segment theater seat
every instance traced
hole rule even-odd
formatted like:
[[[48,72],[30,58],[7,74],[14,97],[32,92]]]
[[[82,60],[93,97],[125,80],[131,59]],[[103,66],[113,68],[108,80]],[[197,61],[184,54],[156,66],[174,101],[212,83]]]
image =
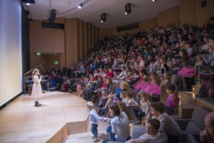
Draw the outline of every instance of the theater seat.
[[[142,127],[143,128],[134,128],[132,132],[132,139],[134,139],[138,138],[146,132],[146,129]],[[167,143],[168,141],[167,135],[162,133],[160,137],[152,142],[153,143]],[[113,141],[109,141],[106,143],[121,143],[123,142]]]
[[[175,120],[178,124],[182,131],[179,134],[179,143],[183,143],[187,142],[187,137],[188,133],[190,133],[199,134],[204,128],[204,121],[205,117],[209,112],[209,111],[201,107],[197,106],[195,106],[193,112],[191,119],[175,119]]]

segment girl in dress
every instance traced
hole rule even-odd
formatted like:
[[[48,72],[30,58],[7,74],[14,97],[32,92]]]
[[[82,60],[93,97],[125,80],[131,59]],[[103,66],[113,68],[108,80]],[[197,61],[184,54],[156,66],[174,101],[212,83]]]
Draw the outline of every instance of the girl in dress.
[[[42,77],[40,74],[38,69],[34,69],[34,71],[32,73],[32,78],[34,82],[33,84],[32,91],[32,98],[36,99],[35,100],[35,107],[41,107],[39,106],[43,105],[38,102],[38,98],[39,98],[43,96],[42,93],[41,84],[40,84]]]

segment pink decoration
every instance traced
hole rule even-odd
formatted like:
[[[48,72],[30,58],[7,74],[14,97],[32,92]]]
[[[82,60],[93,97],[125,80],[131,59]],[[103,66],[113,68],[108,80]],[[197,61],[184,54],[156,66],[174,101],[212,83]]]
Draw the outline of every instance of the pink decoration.
[[[187,68],[183,67],[179,72],[178,70],[178,75],[182,77],[186,77],[191,78],[194,76],[195,76],[195,72],[196,72],[194,68]]]

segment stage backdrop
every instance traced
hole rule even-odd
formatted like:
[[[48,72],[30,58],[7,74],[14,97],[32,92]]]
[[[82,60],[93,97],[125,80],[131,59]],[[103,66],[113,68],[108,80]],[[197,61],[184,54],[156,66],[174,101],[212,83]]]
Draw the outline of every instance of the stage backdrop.
[[[21,42],[21,5],[20,0],[0,0],[0,106],[1,106],[8,101],[17,95],[22,92],[22,56],[21,51],[22,53]]]

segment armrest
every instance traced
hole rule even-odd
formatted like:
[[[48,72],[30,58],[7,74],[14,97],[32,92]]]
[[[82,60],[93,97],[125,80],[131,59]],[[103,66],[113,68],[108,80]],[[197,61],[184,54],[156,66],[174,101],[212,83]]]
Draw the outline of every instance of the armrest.
[[[175,120],[178,124],[181,130],[185,131],[188,123],[192,120],[190,119],[175,119]]]
[[[106,143],[122,143],[124,142],[114,141],[109,141]]]
[[[187,140],[188,132],[184,131],[181,131],[179,134],[179,143],[187,143]]]
[[[198,134],[190,134],[189,132],[187,139],[187,143],[203,143],[205,142],[201,142],[200,139],[200,135]]]
[[[144,127],[145,128],[141,127],[138,127],[140,128],[135,128],[132,130],[132,134],[131,138],[134,139],[138,138],[145,133],[146,133],[146,128]]]

